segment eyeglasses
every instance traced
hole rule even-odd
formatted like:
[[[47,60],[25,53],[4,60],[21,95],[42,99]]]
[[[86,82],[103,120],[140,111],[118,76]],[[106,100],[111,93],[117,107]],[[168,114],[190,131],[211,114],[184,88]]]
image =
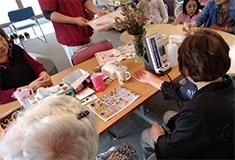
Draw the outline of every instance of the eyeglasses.
[[[84,110],[86,111],[83,111],[77,115],[77,119],[80,119],[89,115],[90,112],[88,110]]]

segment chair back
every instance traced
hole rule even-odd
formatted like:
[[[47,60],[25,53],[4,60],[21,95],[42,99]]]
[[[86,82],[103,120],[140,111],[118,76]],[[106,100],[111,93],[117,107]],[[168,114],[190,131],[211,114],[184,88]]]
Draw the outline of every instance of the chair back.
[[[11,22],[18,22],[20,21],[29,19],[35,16],[34,12],[32,8],[33,7],[29,7],[21,9],[20,9],[8,12],[8,16]]]
[[[72,61],[74,65],[76,65],[91,58],[95,57],[95,53],[108,50],[113,48],[112,43],[108,40],[103,40],[98,42],[97,42],[89,45],[85,47],[74,52],[73,56],[72,57]]]
[[[174,12],[174,16],[177,17],[178,13],[183,10],[183,0],[175,0],[175,7]]]

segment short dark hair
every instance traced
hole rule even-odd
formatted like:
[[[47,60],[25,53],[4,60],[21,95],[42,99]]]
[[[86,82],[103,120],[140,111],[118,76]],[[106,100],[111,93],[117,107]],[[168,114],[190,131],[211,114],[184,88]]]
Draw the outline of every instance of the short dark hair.
[[[183,5],[183,13],[187,15],[186,7],[187,3],[191,0],[184,0]],[[199,0],[193,0],[196,2],[197,6],[197,8],[194,14],[194,15],[198,13],[200,8],[200,4]]]
[[[186,37],[182,43],[178,51],[179,70],[183,76],[188,76],[192,78],[194,82],[205,81],[212,81],[220,77],[223,77],[230,68],[230,63],[229,52],[230,48],[223,38],[217,33],[208,29],[200,29],[193,34]]]
[[[2,28],[0,26],[0,34],[7,42],[9,39],[9,37],[8,36]]]

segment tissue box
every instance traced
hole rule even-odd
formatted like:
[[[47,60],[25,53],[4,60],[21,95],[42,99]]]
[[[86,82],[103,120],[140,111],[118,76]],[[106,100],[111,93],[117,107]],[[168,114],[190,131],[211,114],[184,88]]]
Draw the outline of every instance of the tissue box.
[[[74,96],[75,98],[75,94],[72,87],[65,81],[61,82],[60,83],[53,86],[51,87],[53,88],[57,89],[55,90],[57,91],[52,94],[48,96],[46,96],[48,97],[52,95],[65,95]],[[37,94],[36,94],[34,95],[33,95],[25,99],[26,102],[29,108],[31,108],[35,106],[39,102],[44,99],[46,98],[46,97],[44,98],[42,99],[37,96]]]
[[[108,63],[104,65],[101,69],[102,73],[104,76],[108,76],[109,78],[113,80],[117,78],[117,76],[115,70],[117,66],[117,65],[110,63]]]

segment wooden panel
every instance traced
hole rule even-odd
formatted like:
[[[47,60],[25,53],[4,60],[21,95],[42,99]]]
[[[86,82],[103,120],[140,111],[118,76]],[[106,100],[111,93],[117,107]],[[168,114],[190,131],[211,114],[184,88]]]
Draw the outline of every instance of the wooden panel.
[[[168,15],[174,17],[174,0],[163,0],[165,4],[166,3],[168,7]]]

